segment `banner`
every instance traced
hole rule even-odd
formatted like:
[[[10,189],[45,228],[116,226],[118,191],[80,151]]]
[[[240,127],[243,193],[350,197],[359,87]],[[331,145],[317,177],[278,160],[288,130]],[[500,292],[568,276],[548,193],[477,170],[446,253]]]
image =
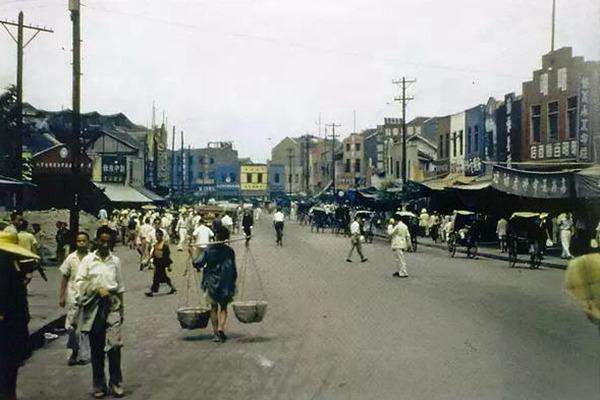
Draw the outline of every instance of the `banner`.
[[[511,194],[524,197],[545,199],[556,198],[567,198],[571,197],[573,182],[573,177],[571,172],[534,172],[511,169],[499,166],[493,166],[493,175],[492,186],[497,190]]]
[[[600,198],[600,166],[597,165],[590,168],[581,171],[575,174],[575,187],[578,198]]]

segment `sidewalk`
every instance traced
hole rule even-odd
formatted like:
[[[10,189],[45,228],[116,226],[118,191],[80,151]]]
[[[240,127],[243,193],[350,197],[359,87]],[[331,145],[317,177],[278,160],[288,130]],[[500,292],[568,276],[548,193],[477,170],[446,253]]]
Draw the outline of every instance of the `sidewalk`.
[[[497,243],[479,243],[478,256],[480,257],[506,261],[508,265],[508,253],[500,253]],[[549,254],[544,255],[544,259],[542,262],[542,266],[550,268],[563,269],[563,270],[567,268],[568,261],[562,259],[558,256],[554,255],[556,252],[560,253],[559,248],[550,248]],[[429,238],[418,237],[418,246],[422,246],[447,250],[447,243],[435,243]],[[523,266],[527,265],[527,256],[524,254],[520,254],[518,258],[517,266]],[[375,235],[378,239],[388,241],[387,236],[377,233]],[[459,254],[466,254],[466,249],[458,247],[457,252]]]
[[[44,346],[44,333],[49,332],[53,333],[56,328],[64,328],[64,322],[65,310],[59,307],[58,302],[61,275],[57,267],[46,267],[45,272],[48,278],[47,282],[42,279],[40,275],[36,272],[28,287],[28,296],[29,310],[31,318],[29,325],[30,340],[31,340],[34,350]]]

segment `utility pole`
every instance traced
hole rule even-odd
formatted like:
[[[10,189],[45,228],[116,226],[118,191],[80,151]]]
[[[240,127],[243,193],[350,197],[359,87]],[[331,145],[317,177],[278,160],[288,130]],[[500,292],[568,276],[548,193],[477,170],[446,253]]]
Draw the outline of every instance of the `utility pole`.
[[[293,177],[292,179],[293,173],[293,164],[292,162],[295,156],[294,156],[293,152],[294,152],[293,148],[287,148],[289,163],[288,181],[289,185],[289,196],[291,197],[293,192],[292,188],[293,182]]]
[[[305,137],[305,187],[307,195],[309,193],[310,177],[310,162],[309,158],[310,154],[310,138],[309,134],[306,134]]]
[[[553,52],[555,48],[555,24],[556,4],[556,0],[553,0],[552,9],[552,18],[551,37],[551,52]]]
[[[185,132],[181,131],[181,137],[180,158],[180,192],[182,196],[184,193],[185,188],[184,181],[184,133]]]
[[[332,157],[332,188],[334,199],[336,198],[336,183],[335,152],[335,145],[336,137],[335,128],[337,127],[341,127],[341,124],[337,124],[334,122],[330,124],[325,125],[332,128],[332,145],[331,149]]]
[[[74,244],[79,227],[79,214],[80,206],[79,202],[80,188],[82,181],[80,176],[81,164],[81,140],[80,97],[81,57],[80,16],[80,0],[69,0],[69,7],[72,23],[72,45],[73,49],[72,72],[72,132],[70,145],[72,161],[72,183],[73,181],[72,206],[70,211],[69,226],[72,234],[70,239]]]
[[[175,151],[176,153],[175,144],[176,128],[177,127],[173,126],[172,133],[172,142],[171,163],[171,172],[170,177],[171,185],[171,196],[173,196],[175,189],[174,182],[175,184]]]
[[[11,166],[14,179],[22,180],[22,146],[23,124],[23,56],[24,50],[40,32],[54,33],[53,31],[44,27],[32,26],[24,24],[24,15],[22,11],[18,15],[18,22],[4,20],[0,20],[0,23],[17,45],[17,73],[16,86],[17,96],[16,103],[17,125],[17,131],[13,143]],[[24,29],[35,31],[26,43],[24,40]],[[17,36],[8,28],[10,26],[17,27]]]
[[[415,98],[411,96],[407,98],[406,93],[407,84],[415,83],[417,80],[408,80],[404,77],[400,80],[394,80],[392,84],[401,85],[401,89],[402,93],[401,97],[394,98],[395,101],[401,102],[402,112],[402,164],[401,168],[402,174],[402,180],[403,186],[407,181],[407,171],[406,148],[406,141],[407,137],[406,126],[406,108],[407,102]]]

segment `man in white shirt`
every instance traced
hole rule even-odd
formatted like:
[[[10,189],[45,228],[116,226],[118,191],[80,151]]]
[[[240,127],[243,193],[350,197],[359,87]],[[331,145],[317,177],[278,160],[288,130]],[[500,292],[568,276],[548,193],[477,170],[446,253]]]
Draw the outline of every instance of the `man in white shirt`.
[[[105,374],[105,357],[108,356],[110,391],[114,397],[121,397],[125,394],[122,386],[121,359],[121,352],[122,342],[121,327],[124,320],[124,304],[123,295],[125,291],[122,275],[120,259],[109,251],[115,239],[114,233],[106,227],[99,227],[96,236],[98,249],[84,257],[79,267],[75,281],[77,289],[77,302],[82,305],[81,331],[89,333],[93,376],[94,398],[104,398],[108,391]]]
[[[497,231],[496,229],[497,236],[499,240],[500,249],[501,253],[504,253],[507,249],[507,232],[508,222],[505,218],[501,218],[497,223]]]
[[[178,251],[183,251],[183,247],[187,240],[187,233],[188,235],[187,224],[188,222],[185,214],[182,213],[179,217],[177,222],[176,229],[177,232],[179,237],[177,248]]]
[[[273,219],[274,226],[276,234],[276,244],[280,246],[282,246],[282,241],[284,225],[284,221],[285,217],[282,211],[281,212],[281,208],[277,208],[277,210],[274,214]]]
[[[364,256],[362,252],[361,233],[361,225],[359,219],[355,218],[350,226],[351,240],[351,247],[350,251],[346,260],[348,262],[352,262],[351,258],[355,248],[361,258],[361,262],[365,262],[368,260]]]
[[[222,217],[221,222],[222,226],[226,228],[231,233],[229,234],[233,233],[233,221],[231,217],[230,217],[228,213],[224,213],[226,214]]]
[[[407,278],[408,276],[404,254],[404,251],[408,250],[411,242],[411,236],[408,227],[398,218],[398,222],[391,218],[388,227],[388,235],[391,241],[391,247],[395,254],[395,256],[398,266],[398,271],[393,274],[394,277]]]
[[[108,214],[106,210],[106,209],[103,208],[99,210],[98,218],[101,220],[107,220],[108,218]]]
[[[67,314],[65,320],[65,329],[67,329],[69,336],[67,343],[67,348],[70,348],[72,352],[67,364],[71,366],[79,364],[82,365],[88,361],[85,352],[80,350],[87,349],[87,344],[86,337],[82,335],[78,328],[78,320],[80,308],[77,302],[77,289],[75,281],[78,271],[79,266],[84,257],[88,254],[89,236],[86,232],[78,232],[76,239],[76,251],[68,255],[59,269],[62,275],[59,299],[59,305],[62,309],[67,305]]]
[[[194,251],[192,254],[194,260],[199,260],[202,254],[208,245],[213,239],[214,235],[213,231],[209,228],[200,220],[198,227],[194,230],[193,234],[194,240]]]

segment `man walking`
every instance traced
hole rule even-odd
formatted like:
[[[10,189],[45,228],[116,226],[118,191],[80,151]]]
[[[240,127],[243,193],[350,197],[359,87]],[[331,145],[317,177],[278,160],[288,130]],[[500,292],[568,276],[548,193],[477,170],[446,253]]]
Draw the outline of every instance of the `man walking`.
[[[364,257],[362,252],[361,231],[361,224],[358,218],[355,218],[350,226],[351,240],[351,247],[350,251],[346,260],[348,262],[352,262],[352,255],[355,248],[361,258],[361,262],[366,262],[368,259]]]
[[[215,235],[213,231],[205,225],[203,221],[200,218],[197,228],[193,232],[194,242],[195,240],[194,249],[192,256],[193,260],[197,260],[201,259],[204,251],[207,247],[210,241],[212,241]]]
[[[124,318],[124,306],[123,295],[125,291],[122,276],[121,263],[119,258],[110,251],[112,243],[115,239],[113,231],[106,227],[100,227],[97,232],[97,250],[84,257],[79,267],[76,279],[76,283],[78,294],[78,302],[82,307],[81,331],[89,334],[93,375],[94,398],[104,398],[108,391],[105,374],[105,357],[108,355],[110,391],[114,397],[124,397],[124,391],[122,385],[121,360],[121,349],[122,345],[121,328]]]
[[[283,246],[282,242],[284,225],[284,221],[285,217],[283,213],[279,207],[278,207],[273,217],[274,228],[276,233],[276,244],[280,246]]]
[[[244,234],[246,238],[246,246],[249,246],[249,242],[251,238],[254,221],[252,210],[249,209],[244,212],[244,215],[242,219],[242,225]]]
[[[503,253],[507,251],[507,234],[508,222],[503,216],[497,223],[497,228],[496,230],[497,236],[499,240],[500,252]]]
[[[571,213],[563,214],[559,218],[559,223],[560,237],[562,248],[561,259],[570,259],[574,257],[570,254],[571,237],[572,239],[574,225]]]
[[[65,320],[65,328],[69,335],[67,343],[67,348],[71,349],[71,354],[68,363],[69,366],[80,365],[84,364],[88,361],[83,351],[79,351],[83,348],[87,349],[86,337],[82,335],[78,328],[78,320],[80,312],[80,308],[77,302],[77,288],[75,282],[79,267],[83,258],[88,254],[89,236],[86,232],[78,232],[76,239],[76,251],[68,255],[59,269],[62,275],[59,299],[59,306],[62,308],[67,307],[67,314]]]
[[[408,276],[404,252],[408,250],[411,239],[410,233],[408,227],[398,218],[398,222],[391,218],[388,228],[388,232],[391,242],[391,247],[395,255],[398,268],[398,271],[393,274],[394,277],[407,278]]]

